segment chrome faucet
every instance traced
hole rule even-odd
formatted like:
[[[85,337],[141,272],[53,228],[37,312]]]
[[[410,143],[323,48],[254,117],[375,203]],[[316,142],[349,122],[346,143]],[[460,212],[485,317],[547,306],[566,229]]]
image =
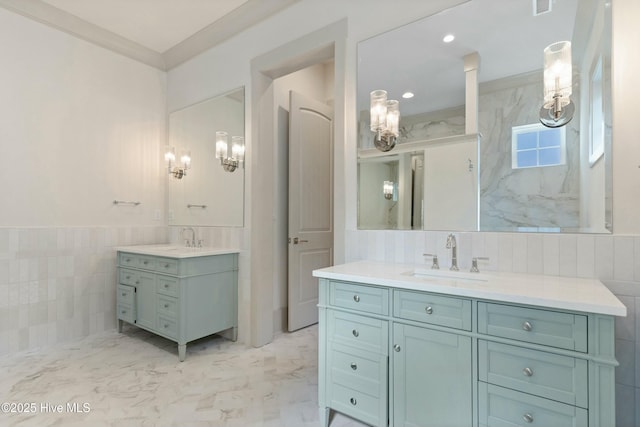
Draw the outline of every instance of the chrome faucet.
[[[191,231],[191,240],[185,240],[185,245],[188,247],[196,247],[196,243],[195,234],[196,236],[195,230],[191,227],[187,227],[182,229],[181,233],[183,240],[184,238],[184,232],[187,231]]]
[[[446,244],[446,248],[448,249],[452,249],[452,254],[451,265],[450,270],[454,271],[458,271],[459,269],[457,263],[457,245],[455,236],[453,234],[449,234],[447,238]]]

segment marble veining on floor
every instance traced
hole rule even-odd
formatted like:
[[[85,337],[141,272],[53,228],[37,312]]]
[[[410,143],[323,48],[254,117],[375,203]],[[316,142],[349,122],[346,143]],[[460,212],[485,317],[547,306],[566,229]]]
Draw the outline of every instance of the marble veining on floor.
[[[96,334],[70,344],[63,344],[41,351],[30,351],[0,358],[0,392],[2,407],[0,426],[205,426],[244,427],[253,426],[304,427],[319,426],[317,402],[317,325],[293,333],[278,335],[273,342],[260,348],[253,348],[215,336],[205,338],[188,345],[186,362],[179,363],[175,343],[133,327],[126,327],[122,334],[112,331]],[[360,427],[364,425],[339,414],[335,414],[330,427]]]

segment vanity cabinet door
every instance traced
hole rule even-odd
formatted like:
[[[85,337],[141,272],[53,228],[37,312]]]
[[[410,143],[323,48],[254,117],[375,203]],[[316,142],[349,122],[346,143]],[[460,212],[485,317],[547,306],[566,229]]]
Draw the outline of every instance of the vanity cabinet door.
[[[398,427],[403,426],[410,427],[430,425],[441,427],[472,427],[472,349],[471,338],[441,331],[394,323],[392,352],[393,366],[393,426]]]
[[[139,272],[135,285],[136,289],[136,323],[139,325],[152,330],[156,330],[156,293],[155,276],[149,273]]]

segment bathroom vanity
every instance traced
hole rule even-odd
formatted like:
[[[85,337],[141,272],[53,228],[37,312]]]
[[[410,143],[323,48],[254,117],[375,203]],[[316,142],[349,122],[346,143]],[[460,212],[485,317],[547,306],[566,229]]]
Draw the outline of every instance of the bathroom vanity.
[[[414,266],[363,261],[313,271],[319,279],[319,406],[322,426],[328,426],[330,410],[335,410],[374,426],[470,426],[490,427],[523,425],[588,427],[610,427],[615,425],[615,390],[614,318],[626,315],[626,308],[601,282],[594,280],[506,273],[471,273],[421,269]]]
[[[237,291],[238,251],[228,249],[194,248],[165,245],[144,245],[118,248],[117,257],[117,307],[118,329],[122,331],[123,321],[132,324],[176,342],[180,361],[185,361],[187,342],[227,330],[227,336],[235,341],[237,337]]]

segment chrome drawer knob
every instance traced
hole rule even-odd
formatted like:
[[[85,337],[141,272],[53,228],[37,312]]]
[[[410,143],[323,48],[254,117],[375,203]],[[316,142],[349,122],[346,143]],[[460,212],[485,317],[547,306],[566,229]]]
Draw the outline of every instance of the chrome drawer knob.
[[[168,308],[170,306],[168,304],[164,304],[164,308]]]
[[[355,302],[360,302],[360,298],[359,295],[354,295],[353,298]]]
[[[352,397],[351,399],[350,397],[350,403],[355,406],[356,404],[357,406],[357,401],[356,399]]]
[[[165,264],[164,268],[169,268],[169,264]]]
[[[140,282],[138,280],[134,283],[136,284],[139,284]]]
[[[122,297],[125,297],[126,295],[126,294],[124,291],[122,294]]]
[[[527,423],[531,423],[535,420],[534,419],[532,415],[528,413],[527,413],[523,415],[523,418]]]
[[[400,352],[401,350],[401,346],[397,344],[395,344],[393,348],[396,352]]]
[[[533,327],[531,323],[529,321],[525,321],[522,326],[523,330],[527,331],[528,332],[532,331]]]
[[[352,332],[353,336],[355,337],[359,337],[359,331],[355,329]]]
[[[533,376],[533,372],[531,368],[527,367],[523,369],[523,374],[528,377],[529,377]]]
[[[166,289],[170,286],[168,284],[164,284],[164,288]]]
[[[130,276],[126,276],[126,279],[129,280],[130,278]]]
[[[425,309],[425,312],[430,315],[433,313],[433,308],[431,306],[427,306]]]
[[[144,261],[143,264],[146,265],[148,264],[148,261]]]
[[[122,314],[126,314],[126,310],[122,310],[121,312]]]
[[[357,364],[355,363],[351,363],[351,366],[350,364],[351,369],[355,371],[356,369],[357,371]]]
[[[168,324],[164,324],[164,327],[165,329],[169,327],[169,325]]]

